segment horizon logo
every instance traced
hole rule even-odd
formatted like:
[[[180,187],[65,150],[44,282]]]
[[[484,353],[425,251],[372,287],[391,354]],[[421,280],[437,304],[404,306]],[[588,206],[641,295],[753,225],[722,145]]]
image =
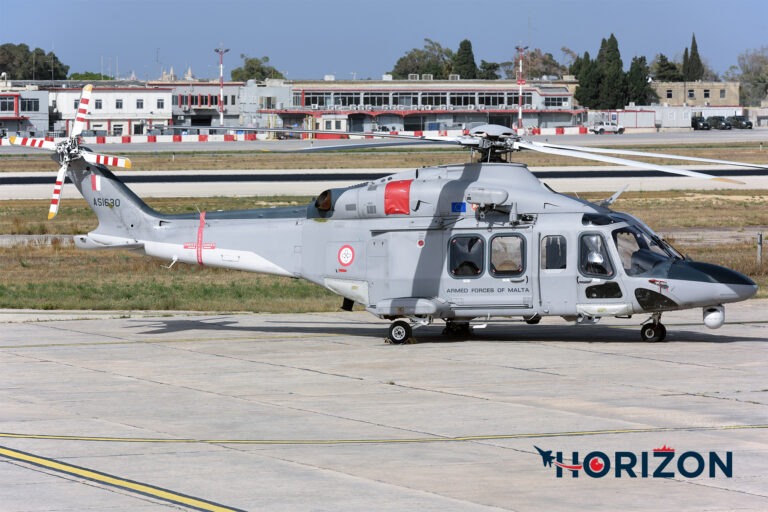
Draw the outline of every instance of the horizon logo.
[[[615,451],[612,457],[601,451],[591,451],[582,460],[578,451],[572,452],[570,465],[564,462],[563,453],[558,451],[552,456],[552,450],[545,451],[534,445],[541,456],[544,466],[556,466],[556,478],[562,478],[565,470],[570,471],[572,478],[578,478],[581,470],[590,478],[601,478],[611,474],[616,478],[628,477],[633,478],[673,478],[678,475],[685,478],[696,478],[706,474],[711,478],[715,478],[719,472],[727,478],[731,478],[733,473],[733,456],[731,451],[725,452],[725,460],[717,452],[711,451],[705,455],[696,451],[686,451],[676,457],[675,449],[665,446],[650,451],[643,451],[638,454],[628,451]]]

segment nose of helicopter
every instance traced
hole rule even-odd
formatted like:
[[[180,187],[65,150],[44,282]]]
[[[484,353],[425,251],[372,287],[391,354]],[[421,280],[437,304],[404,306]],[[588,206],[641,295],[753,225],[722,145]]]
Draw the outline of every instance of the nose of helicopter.
[[[677,269],[671,273],[680,273],[679,278],[691,281],[702,281],[718,284],[718,299],[723,299],[727,302],[735,302],[745,300],[754,296],[758,289],[757,285],[753,280],[737,271],[721,266],[708,263],[687,261],[680,265],[676,265]]]

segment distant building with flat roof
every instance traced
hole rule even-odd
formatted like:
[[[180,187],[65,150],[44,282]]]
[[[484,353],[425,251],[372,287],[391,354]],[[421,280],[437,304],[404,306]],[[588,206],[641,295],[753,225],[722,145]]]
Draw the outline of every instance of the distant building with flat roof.
[[[0,135],[44,136],[49,128],[48,92],[31,85],[19,86],[4,85],[0,81]]]
[[[261,127],[296,127],[338,131],[415,131],[463,129],[472,124],[491,123],[517,127],[520,96],[517,81],[499,80],[291,80],[267,80],[263,82],[249,81],[241,90],[240,108],[244,126]],[[560,127],[580,124],[586,111],[573,105],[573,95],[566,86],[544,82],[529,82],[523,87],[522,102],[524,127]]]
[[[654,81],[650,84],[659,97],[658,103],[662,105],[677,106],[727,106],[732,107],[739,106],[740,82],[721,82],[705,81],[683,82],[666,82]]]

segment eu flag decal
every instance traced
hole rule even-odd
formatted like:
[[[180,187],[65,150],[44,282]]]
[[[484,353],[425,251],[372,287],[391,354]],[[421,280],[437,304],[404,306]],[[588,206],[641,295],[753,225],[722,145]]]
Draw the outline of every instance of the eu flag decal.
[[[452,202],[452,211],[453,213],[466,212],[466,203],[464,202]]]

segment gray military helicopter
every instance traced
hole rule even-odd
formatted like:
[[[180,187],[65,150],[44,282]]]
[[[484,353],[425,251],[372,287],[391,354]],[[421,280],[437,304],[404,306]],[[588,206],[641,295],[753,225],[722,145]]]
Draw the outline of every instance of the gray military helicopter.
[[[76,123],[71,138],[57,146],[38,139],[10,138],[10,143],[55,150],[62,169],[96,213],[100,225],[87,235],[75,235],[75,245],[82,249],[125,249],[170,261],[221,267],[307,279],[343,296],[343,309],[350,310],[356,301],[379,318],[392,320],[387,339],[393,343],[413,342],[413,329],[443,319],[446,334],[469,334],[470,321],[512,316],[534,325],[544,316],[558,315],[577,324],[594,324],[605,316],[649,315],[640,332],[643,341],[663,341],[667,332],[660,319],[664,311],[702,307],[705,326],[718,329],[725,320],[723,304],[749,299],[758,289],[752,279],[725,267],[688,260],[638,218],[609,208],[622,191],[597,204],[558,193],[537,179],[523,164],[509,163],[511,154],[524,149],[656,170],[703,179],[735,181],[691,171],[608,156],[603,153],[660,157],[758,167],[765,166],[715,160],[524,141],[511,128],[495,125],[478,126],[460,138],[395,136],[405,140],[383,144],[456,143],[479,153],[481,162],[415,169],[346,188],[332,188],[321,193],[307,206],[167,215],[153,210],[107,169],[106,165],[130,166],[130,161],[95,154],[77,144],[82,123]],[[58,178],[53,201],[58,208],[58,194],[64,179]]]

